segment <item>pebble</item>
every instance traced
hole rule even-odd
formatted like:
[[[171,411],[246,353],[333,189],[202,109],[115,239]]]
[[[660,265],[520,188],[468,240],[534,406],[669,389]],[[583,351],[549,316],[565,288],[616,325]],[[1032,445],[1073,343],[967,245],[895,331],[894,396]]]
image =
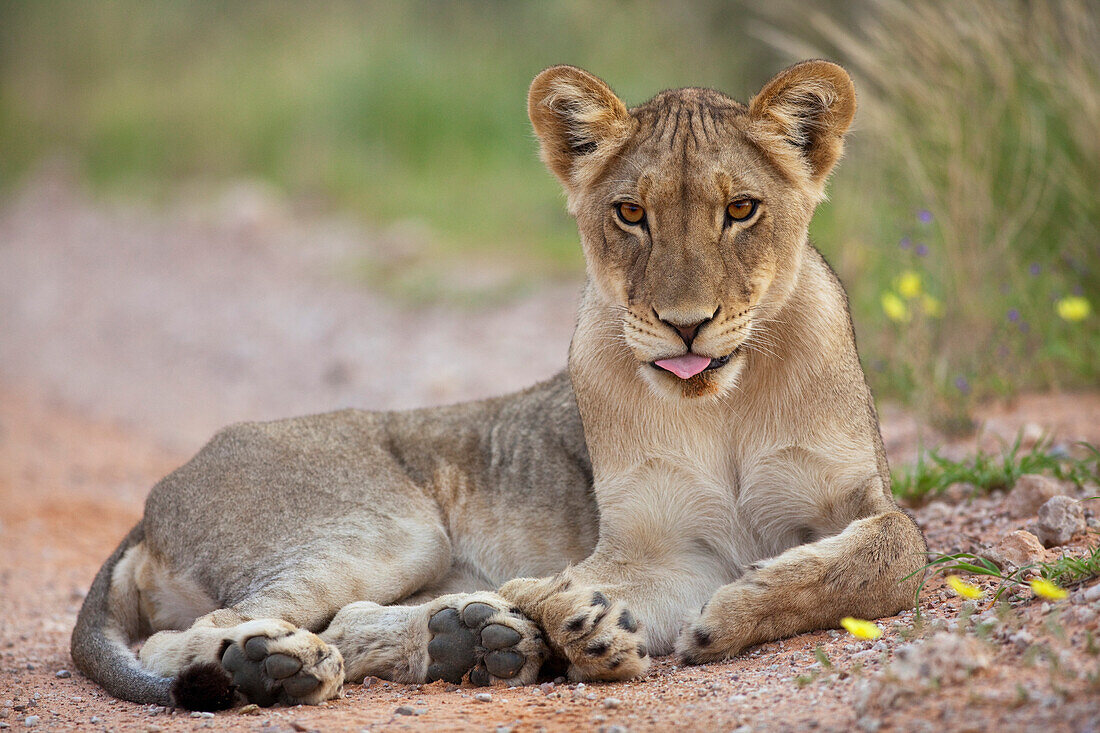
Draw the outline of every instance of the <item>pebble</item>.
[[[628,733],[628,729],[626,727],[619,725],[613,725],[609,726],[601,726],[598,730],[602,733]]]
[[[1004,507],[1009,513],[1010,517],[1017,519],[1034,515],[1051,498],[1065,493],[1064,489],[1057,481],[1039,474],[1026,474],[1017,480],[1005,500]]]
[[[546,682],[539,685],[539,689],[544,695],[548,695],[553,692],[555,686],[553,682]]]
[[[55,673],[55,677],[63,679],[71,678],[71,672],[66,669],[60,669]]]
[[[474,694],[474,699],[479,702],[487,703],[492,701],[492,694],[485,692]]]
[[[39,716],[35,715],[31,715],[26,717],[23,722],[26,727],[33,727],[37,725],[40,720]]]
[[[983,553],[988,558],[1004,570],[1019,568],[1042,561],[1044,554],[1043,547],[1038,538],[1029,531],[1021,530],[1016,530],[1004,536],[994,547]]]
[[[90,716],[92,717],[88,720],[92,724],[99,724],[103,722],[102,719],[97,716]]]
[[[495,729],[495,733],[512,733],[512,728],[508,726],[499,726]]]
[[[395,708],[395,713],[399,715],[403,715],[410,716],[415,714],[415,713],[412,707],[404,705]]]
[[[1058,495],[1049,499],[1038,509],[1038,521],[1027,526],[1046,547],[1058,546],[1067,543],[1076,534],[1087,528],[1081,503],[1067,496]]]
[[[608,697],[603,700],[603,707],[609,709],[615,709],[621,706],[622,702],[620,699],[613,697]]]
[[[1086,589],[1083,595],[1085,601],[1090,602],[1100,600],[1100,584],[1096,584]]]

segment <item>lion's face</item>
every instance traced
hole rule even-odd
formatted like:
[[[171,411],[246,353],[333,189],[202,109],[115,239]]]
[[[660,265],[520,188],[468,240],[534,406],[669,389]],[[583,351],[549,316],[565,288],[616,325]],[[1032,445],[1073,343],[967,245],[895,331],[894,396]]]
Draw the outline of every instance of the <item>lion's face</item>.
[[[531,88],[531,116],[543,145],[543,156],[567,186],[571,211],[577,218],[591,281],[619,319],[607,327],[622,339],[638,362],[639,374],[661,393],[679,397],[724,394],[734,386],[748,349],[770,349],[761,327],[789,297],[805,246],[807,228],[828,171],[840,153],[840,137],[855,111],[850,81],[842,69],[826,62],[812,62],[793,67],[776,78],[746,107],[713,90],[685,89],[662,93],[646,104],[628,111],[601,81],[573,67],[554,67],[538,77]],[[836,87],[849,93],[843,103]]]

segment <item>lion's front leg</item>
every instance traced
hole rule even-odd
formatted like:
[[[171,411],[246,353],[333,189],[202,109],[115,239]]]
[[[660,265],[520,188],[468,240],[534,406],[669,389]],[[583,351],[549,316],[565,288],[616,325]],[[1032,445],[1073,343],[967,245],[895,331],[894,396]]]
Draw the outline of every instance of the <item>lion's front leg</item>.
[[[836,627],[845,615],[869,619],[892,615],[912,604],[919,579],[901,580],[924,565],[926,548],[921,533],[911,518],[896,510],[854,521],[841,534],[788,550],[716,591],[697,618],[683,629],[676,644],[677,654],[687,663],[695,664],[728,658],[753,645],[817,629]]]
[[[596,585],[574,576],[568,570],[549,578],[520,578],[507,582],[498,592],[538,624],[545,631],[551,651],[569,662],[568,676],[573,680],[618,680],[634,678],[645,673],[650,663],[644,636],[634,615],[621,600],[610,598]]]

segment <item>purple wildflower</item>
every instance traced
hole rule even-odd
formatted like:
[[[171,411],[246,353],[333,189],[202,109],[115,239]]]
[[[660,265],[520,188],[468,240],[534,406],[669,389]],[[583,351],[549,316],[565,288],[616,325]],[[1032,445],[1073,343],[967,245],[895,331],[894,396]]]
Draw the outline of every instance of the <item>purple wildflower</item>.
[[[970,385],[968,381],[965,377],[960,375],[954,381],[954,385],[961,393],[965,394],[969,394],[970,390]]]
[[[1042,271],[1042,266],[1038,263],[1032,263],[1029,267],[1029,271],[1032,276],[1038,276]]]
[[[1014,323],[1019,321],[1020,315],[1019,311],[1015,308],[1013,308],[1008,310],[1007,315],[1008,320]]]
[[[920,257],[925,257],[929,252],[928,246],[923,243],[918,243],[915,250],[916,255]]]
[[[918,218],[921,223],[925,224],[929,224],[933,219],[932,212],[926,209],[921,209],[918,213]]]

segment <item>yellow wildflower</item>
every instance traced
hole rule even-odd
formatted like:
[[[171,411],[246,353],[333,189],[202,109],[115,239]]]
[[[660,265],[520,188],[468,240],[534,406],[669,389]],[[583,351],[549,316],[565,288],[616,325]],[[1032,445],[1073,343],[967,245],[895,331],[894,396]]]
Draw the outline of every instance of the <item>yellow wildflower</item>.
[[[938,318],[943,315],[944,309],[942,302],[933,296],[925,294],[921,298],[921,307],[926,314],[934,318]]]
[[[1067,296],[1057,301],[1055,306],[1057,314],[1064,320],[1072,322],[1083,320],[1089,316],[1091,312],[1091,304],[1086,298],[1079,296]]]
[[[982,589],[963,580],[959,577],[955,575],[948,575],[946,579],[947,585],[957,594],[962,597],[973,600],[981,597],[983,593]]]
[[[922,284],[920,274],[910,270],[906,270],[899,275],[895,280],[895,286],[900,294],[907,299],[912,299],[918,297],[922,292]]]
[[[1061,588],[1055,584],[1043,578],[1036,578],[1029,581],[1029,585],[1035,594],[1042,598],[1055,601],[1065,599],[1068,595],[1067,591]]]
[[[883,633],[880,627],[872,622],[852,617],[844,617],[841,621],[841,625],[851,634],[860,639],[866,639],[871,640],[879,638]]]
[[[896,322],[900,323],[909,321],[910,317],[908,306],[898,295],[891,291],[884,291],[881,296],[881,305],[887,317]]]

